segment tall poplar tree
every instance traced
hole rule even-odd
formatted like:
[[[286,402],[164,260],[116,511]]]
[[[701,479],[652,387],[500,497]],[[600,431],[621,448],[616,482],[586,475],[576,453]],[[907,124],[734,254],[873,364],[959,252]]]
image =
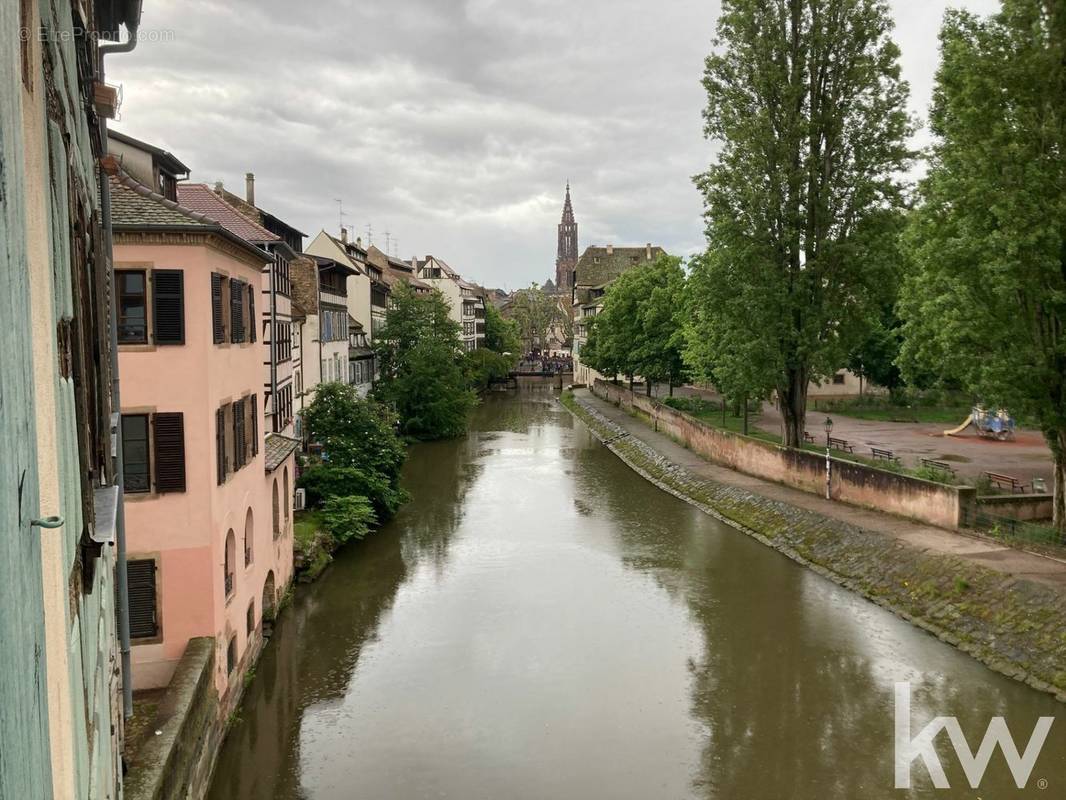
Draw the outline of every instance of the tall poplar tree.
[[[1005,0],[1001,12],[985,20],[961,11],[948,12],[941,33],[942,61],[935,88],[932,127],[936,136],[929,173],[920,186],[921,200],[905,240],[913,270],[904,285],[899,310],[905,324],[901,363],[907,378],[934,370],[943,377],[957,380],[987,403],[1036,419],[1054,456],[1055,488],[1054,519],[1058,529],[1066,533],[1066,4],[1052,0]]]
[[[710,257],[699,261],[697,280],[709,302],[722,301],[702,314],[700,335],[716,353],[716,370],[744,376],[745,383],[775,388],[784,420],[783,443],[799,447],[804,429],[808,381],[828,376],[842,365],[881,304],[881,291],[890,280],[893,221],[902,202],[899,176],[911,157],[906,142],[913,127],[905,109],[909,87],[899,78],[898,49],[891,38],[892,23],[885,3],[877,0],[724,0],[713,54],[707,58],[704,82],[709,101],[704,115],[706,136],[721,144],[716,162],[695,180],[704,197]]]

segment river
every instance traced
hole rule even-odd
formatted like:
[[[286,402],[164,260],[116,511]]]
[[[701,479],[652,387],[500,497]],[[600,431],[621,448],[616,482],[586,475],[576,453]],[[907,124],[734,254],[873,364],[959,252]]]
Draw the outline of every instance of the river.
[[[1056,701],[991,672],[967,656],[643,481],[596,440],[543,390],[489,401],[476,410],[470,434],[463,440],[416,445],[403,478],[414,499],[381,531],[343,550],[319,582],[300,589],[278,623],[219,758],[210,800],[604,799],[969,797],[1062,797],[1066,789],[1066,722]],[[1041,715],[1057,717],[1025,791],[1016,789],[1001,754],[995,754],[978,791],[970,789],[945,732],[936,741],[952,789],[935,792],[920,761],[914,763],[912,791],[894,790],[894,684],[912,684],[913,736],[935,715],[955,715],[975,751],[992,716],[1003,715],[1022,750]]]

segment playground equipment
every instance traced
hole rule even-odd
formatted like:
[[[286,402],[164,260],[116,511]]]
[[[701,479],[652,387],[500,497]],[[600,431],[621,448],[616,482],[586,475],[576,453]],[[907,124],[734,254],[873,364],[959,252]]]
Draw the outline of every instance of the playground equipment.
[[[944,431],[944,436],[955,436],[960,434],[972,424],[980,436],[1001,440],[1014,440],[1015,422],[1012,416],[1005,410],[989,411],[980,406],[975,406],[970,415],[961,425],[953,429]]]

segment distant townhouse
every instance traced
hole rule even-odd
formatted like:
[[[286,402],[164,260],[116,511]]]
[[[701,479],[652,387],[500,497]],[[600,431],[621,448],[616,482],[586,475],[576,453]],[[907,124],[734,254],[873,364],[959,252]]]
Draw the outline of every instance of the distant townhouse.
[[[125,596],[115,577],[122,573],[118,519],[121,509],[111,442],[113,395],[109,302],[110,262],[105,190],[100,186],[106,119],[115,113],[116,91],[104,84],[99,43],[104,35],[118,41],[136,30],[141,4],[58,0],[0,4],[0,257],[0,318],[4,321],[5,341],[0,359],[0,439],[4,444],[0,473],[4,488],[0,503],[0,798],[97,800],[121,797],[123,713],[120,689],[124,675],[116,622]]]
[[[412,268],[416,270],[419,279],[441,292],[450,306],[451,318],[460,325],[460,334],[463,348],[468,352],[484,346],[484,298],[479,287],[465,280],[442,260],[428,254],[424,260],[412,259]]]
[[[591,384],[595,379],[605,377],[581,361],[581,348],[587,342],[589,321],[602,309],[604,295],[608,286],[624,272],[630,269],[649,264],[665,253],[663,248],[648,243],[641,247],[616,247],[612,245],[587,247],[575,266],[572,294],[573,320],[573,341],[572,352],[574,368],[574,382],[578,384]]]
[[[392,279],[390,285],[394,286],[397,281],[407,284],[417,294],[425,294],[433,291],[433,287],[417,277],[417,268],[411,264],[389,255],[372,245],[367,248],[367,261],[381,270]]]
[[[216,641],[216,686],[224,713],[236,703],[243,686],[242,677],[255,660],[292,572],[292,498],[297,440],[288,435],[292,425],[289,262],[296,254],[287,242],[240,213],[203,184],[181,184],[172,200],[133,179],[121,166],[136,159],[116,148],[111,185],[119,314],[120,365],[123,376],[122,441],[130,550],[131,627],[137,687],[166,686],[190,638],[208,636]],[[174,169],[161,154],[154,154],[159,170]]]

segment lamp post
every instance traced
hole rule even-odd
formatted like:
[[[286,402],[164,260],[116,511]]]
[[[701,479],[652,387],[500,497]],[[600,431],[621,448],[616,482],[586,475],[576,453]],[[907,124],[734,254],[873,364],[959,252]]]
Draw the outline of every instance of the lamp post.
[[[827,500],[831,500],[831,465],[830,442],[830,436],[832,431],[833,425],[831,418],[827,417],[824,423],[824,427],[826,434],[826,475],[825,496]]]

